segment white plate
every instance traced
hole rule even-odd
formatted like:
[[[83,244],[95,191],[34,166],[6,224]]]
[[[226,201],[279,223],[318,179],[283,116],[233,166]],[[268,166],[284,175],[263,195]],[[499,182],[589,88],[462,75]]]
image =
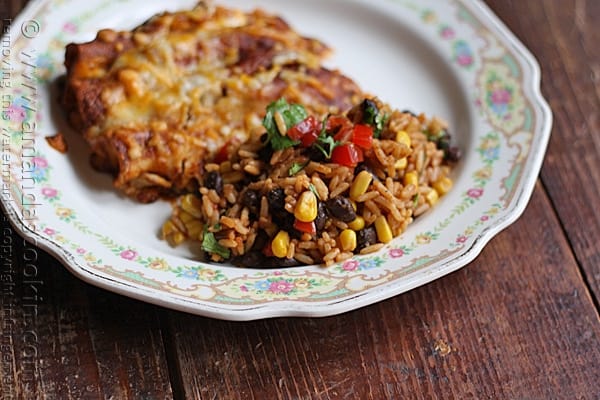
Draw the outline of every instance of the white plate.
[[[330,65],[341,69],[362,86],[398,108],[405,108],[445,118],[465,157],[455,172],[455,187],[433,210],[418,219],[406,232],[377,254],[356,258],[328,268],[313,266],[274,270],[245,269],[198,263],[186,247],[172,249],[158,238],[158,229],[171,210],[164,201],[149,205],[136,204],[113,191],[109,177],[90,169],[87,146],[69,130],[70,152],[64,156],[48,146],[43,137],[68,130],[56,103],[55,79],[65,72],[62,64],[66,42],[91,40],[99,28],[130,29],[157,12],[191,7],[196,0],[161,1],[155,0],[93,1],[44,0],[33,2],[14,22],[2,41],[2,138],[2,203],[6,214],[23,237],[56,256],[76,276],[99,287],[149,302],[205,316],[234,320],[247,320],[277,316],[323,316],[344,312],[394,296],[450,273],[473,260],[487,242],[521,214],[530,198],[543,158],[551,127],[551,112],[539,93],[540,69],[531,55],[481,2],[474,0],[360,0],[332,1],[222,0],[222,4],[248,9],[257,5],[280,14],[302,33],[321,39],[336,50]]]

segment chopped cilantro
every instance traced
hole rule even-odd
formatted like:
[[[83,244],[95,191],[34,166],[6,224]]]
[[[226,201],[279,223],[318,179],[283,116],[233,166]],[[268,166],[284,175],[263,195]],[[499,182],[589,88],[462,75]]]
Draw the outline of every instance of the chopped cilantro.
[[[416,207],[418,204],[419,195],[418,193],[414,195],[412,199],[413,203],[413,208],[417,208]]]
[[[340,143],[335,141],[333,137],[322,133],[318,138],[314,145],[318,149],[322,152],[327,159],[331,158],[334,148]]]
[[[202,245],[202,249],[207,252],[217,254],[223,258],[226,259],[230,257],[230,250],[218,243],[215,237],[214,233],[205,231],[203,237]]]
[[[267,131],[268,138],[267,141],[271,145],[274,150],[281,150],[298,144],[299,142],[293,140],[287,136],[282,135],[279,131],[274,117],[276,112],[280,113],[288,129],[307,118],[307,113],[303,106],[296,104],[288,104],[284,97],[268,105],[266,109],[266,114],[263,120],[263,125]]]
[[[322,152],[326,159],[330,159],[334,148],[341,143],[336,142],[332,136],[327,135],[326,128],[327,121],[328,117],[325,117],[322,123],[322,129],[318,137],[317,136],[317,141],[313,144],[316,148]]]
[[[320,201],[320,197],[316,188],[314,185],[315,184],[310,183],[309,186],[309,190],[315,194],[315,195]]]
[[[377,107],[373,101],[365,101],[362,105],[364,114],[363,117],[363,123],[373,126],[373,136],[378,139],[389,117],[387,114],[383,114],[379,111]]]
[[[293,176],[295,175],[302,170],[305,166],[305,164],[294,162],[290,168],[289,167],[288,174],[289,176]]]

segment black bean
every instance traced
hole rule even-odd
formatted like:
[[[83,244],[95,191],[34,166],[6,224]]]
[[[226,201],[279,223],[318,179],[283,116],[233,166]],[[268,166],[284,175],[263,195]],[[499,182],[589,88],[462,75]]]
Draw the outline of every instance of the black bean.
[[[462,154],[461,150],[457,147],[456,146],[452,146],[445,151],[444,156],[445,159],[451,162],[457,162],[461,159],[462,155]]]
[[[364,99],[361,103],[355,106],[347,112],[347,117],[355,124],[364,124],[375,125],[376,121],[374,119],[379,113],[379,109],[374,101],[370,99]]]
[[[406,114],[407,113],[414,117],[417,117],[417,115],[413,112],[410,110],[406,109],[401,112]]]
[[[267,198],[269,206],[269,210],[272,220],[279,228],[279,229],[287,231],[293,238],[298,238],[302,235],[294,229],[294,224],[295,218],[292,214],[285,210],[285,194],[282,188],[274,188],[267,193]]]
[[[302,235],[302,233],[294,228],[295,216],[285,210],[278,210],[271,213],[272,221],[274,223],[278,226],[279,229],[288,232],[291,238],[299,239]]]
[[[325,155],[322,150],[317,147],[315,146],[317,145],[312,145],[314,146],[309,147],[306,152],[306,156],[312,161],[318,162],[322,162],[326,159]]]
[[[266,143],[268,139],[268,135],[266,133],[262,135],[261,134],[260,140],[263,145],[259,150],[257,153],[260,160],[266,163],[269,163],[273,154],[273,150],[271,146],[271,145]]]
[[[241,267],[246,267],[259,268],[262,266],[264,266],[267,258],[261,251],[257,250],[253,250],[241,256],[236,257],[231,260],[231,262],[234,266]]]
[[[241,267],[249,267],[259,269],[282,268],[291,267],[301,265],[298,261],[294,259],[270,257],[265,256],[261,251],[251,251],[243,255],[236,257],[231,261],[234,266]]]
[[[361,163],[355,168],[354,173],[355,176],[359,174],[360,172],[365,171],[369,172],[375,180],[377,177],[374,173],[372,169],[366,164],[365,163]]]
[[[274,223],[280,228],[292,234],[294,229],[294,216],[285,210],[285,193],[282,188],[277,187],[268,191],[267,194],[267,201],[269,204],[269,212]]]
[[[268,235],[264,230],[260,229],[257,234],[254,243],[252,247],[252,250],[256,250],[261,251],[266,246],[270,239]]]
[[[448,132],[444,130],[438,134],[438,136],[435,140],[436,144],[438,148],[445,151],[446,150],[450,147],[451,137],[449,133]]]
[[[281,268],[292,267],[296,266],[301,265],[298,261],[292,258],[291,259],[285,258],[268,257],[265,261],[264,267],[267,268]]]
[[[324,228],[326,223],[327,217],[327,213],[325,203],[319,201],[318,204],[318,211],[317,216],[315,220],[315,226],[317,231],[322,231]]]
[[[341,196],[337,196],[337,197],[327,200],[326,205],[329,212],[332,216],[338,219],[343,222],[351,222],[356,219],[356,214],[352,205],[352,204],[348,198]]]
[[[362,123],[363,118],[364,114],[362,103],[360,103],[351,108],[347,113],[347,118],[353,122],[354,124],[358,124]]]
[[[364,248],[377,243],[377,235],[374,226],[368,226],[358,231],[356,235],[357,237],[357,246],[355,251],[358,253]]]
[[[285,194],[282,188],[277,187],[277,188],[272,189],[267,193],[267,197],[269,208],[271,213],[281,210],[284,210],[285,204]]]
[[[223,181],[220,173],[216,171],[210,171],[205,175],[204,180],[204,185],[206,188],[215,190],[219,195],[223,195]]]
[[[455,162],[459,161],[461,157],[461,153],[459,148],[451,145],[451,141],[452,137],[450,133],[446,130],[444,130],[439,133],[437,138],[435,139],[436,145],[439,149],[444,151],[444,159],[451,162]]]
[[[258,191],[251,189],[247,189],[244,193],[241,200],[241,204],[249,209],[251,213],[257,214],[260,204],[260,197]]]

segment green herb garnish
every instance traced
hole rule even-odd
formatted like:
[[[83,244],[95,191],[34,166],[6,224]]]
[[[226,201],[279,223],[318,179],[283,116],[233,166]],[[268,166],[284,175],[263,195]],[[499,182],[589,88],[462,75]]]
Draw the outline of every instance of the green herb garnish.
[[[332,155],[333,149],[341,143],[335,141],[333,137],[328,135],[326,131],[326,125],[328,117],[325,117],[322,123],[322,129],[316,141],[313,145],[314,146],[323,153],[326,159],[330,159]]]
[[[226,259],[230,257],[230,250],[218,243],[213,232],[208,232],[205,228],[205,231],[203,235],[202,248],[205,252],[217,254],[223,258]]]
[[[289,176],[293,176],[295,175],[303,169],[306,165],[307,164],[297,163],[299,162],[294,162],[290,168],[289,167],[288,174]]]
[[[417,208],[416,207],[418,204],[419,195],[418,193],[414,195],[412,199],[413,203],[413,208]]]
[[[332,136],[324,135],[320,135],[317,140],[313,145],[322,152],[326,158],[326,159],[330,159],[332,155],[334,149],[340,142],[336,142]]]
[[[304,107],[298,104],[288,104],[284,97],[268,105],[266,109],[266,114],[263,120],[263,125],[267,131],[268,138],[266,143],[270,143],[274,150],[282,150],[293,146],[299,144],[299,142],[293,140],[287,136],[281,134],[278,129],[275,119],[275,112],[281,113],[287,129],[291,128],[308,117],[308,116]]]
[[[320,200],[321,199],[315,186],[313,185],[315,184],[310,183],[309,186],[309,190],[314,193],[318,200]]]
[[[373,135],[376,139],[379,137],[386,123],[389,118],[389,115],[381,113],[376,106],[372,101],[365,101],[363,104],[363,123],[373,126]]]

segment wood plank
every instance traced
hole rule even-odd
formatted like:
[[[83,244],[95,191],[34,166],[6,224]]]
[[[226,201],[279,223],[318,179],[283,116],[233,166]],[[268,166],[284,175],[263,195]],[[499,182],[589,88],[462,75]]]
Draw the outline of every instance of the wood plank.
[[[543,76],[542,90],[554,112],[554,128],[541,176],[544,184],[559,215],[577,259],[598,303],[600,303],[600,215],[597,209],[600,202],[600,86],[600,30],[597,25],[600,15],[600,2],[592,0],[583,1],[569,0],[521,1],[487,0],[490,6],[536,56],[541,64]],[[535,22],[530,16],[536,16]]]
[[[55,399],[109,398],[126,399],[153,398],[164,399],[172,396],[161,332],[155,307],[112,294],[90,286],[73,277],[55,260],[39,249],[27,244],[10,229],[2,214],[2,252],[0,312],[0,342],[2,358],[0,365],[0,398],[48,398]]]
[[[244,323],[216,321],[173,312],[168,312],[174,353],[180,369],[185,398],[272,399],[403,398],[437,399],[448,398],[589,398],[598,391],[593,382],[600,380],[600,326],[597,313],[579,275],[577,266],[547,197],[539,185],[528,210],[516,224],[499,235],[471,265],[436,282],[381,303],[338,316],[320,319],[284,318]]]

